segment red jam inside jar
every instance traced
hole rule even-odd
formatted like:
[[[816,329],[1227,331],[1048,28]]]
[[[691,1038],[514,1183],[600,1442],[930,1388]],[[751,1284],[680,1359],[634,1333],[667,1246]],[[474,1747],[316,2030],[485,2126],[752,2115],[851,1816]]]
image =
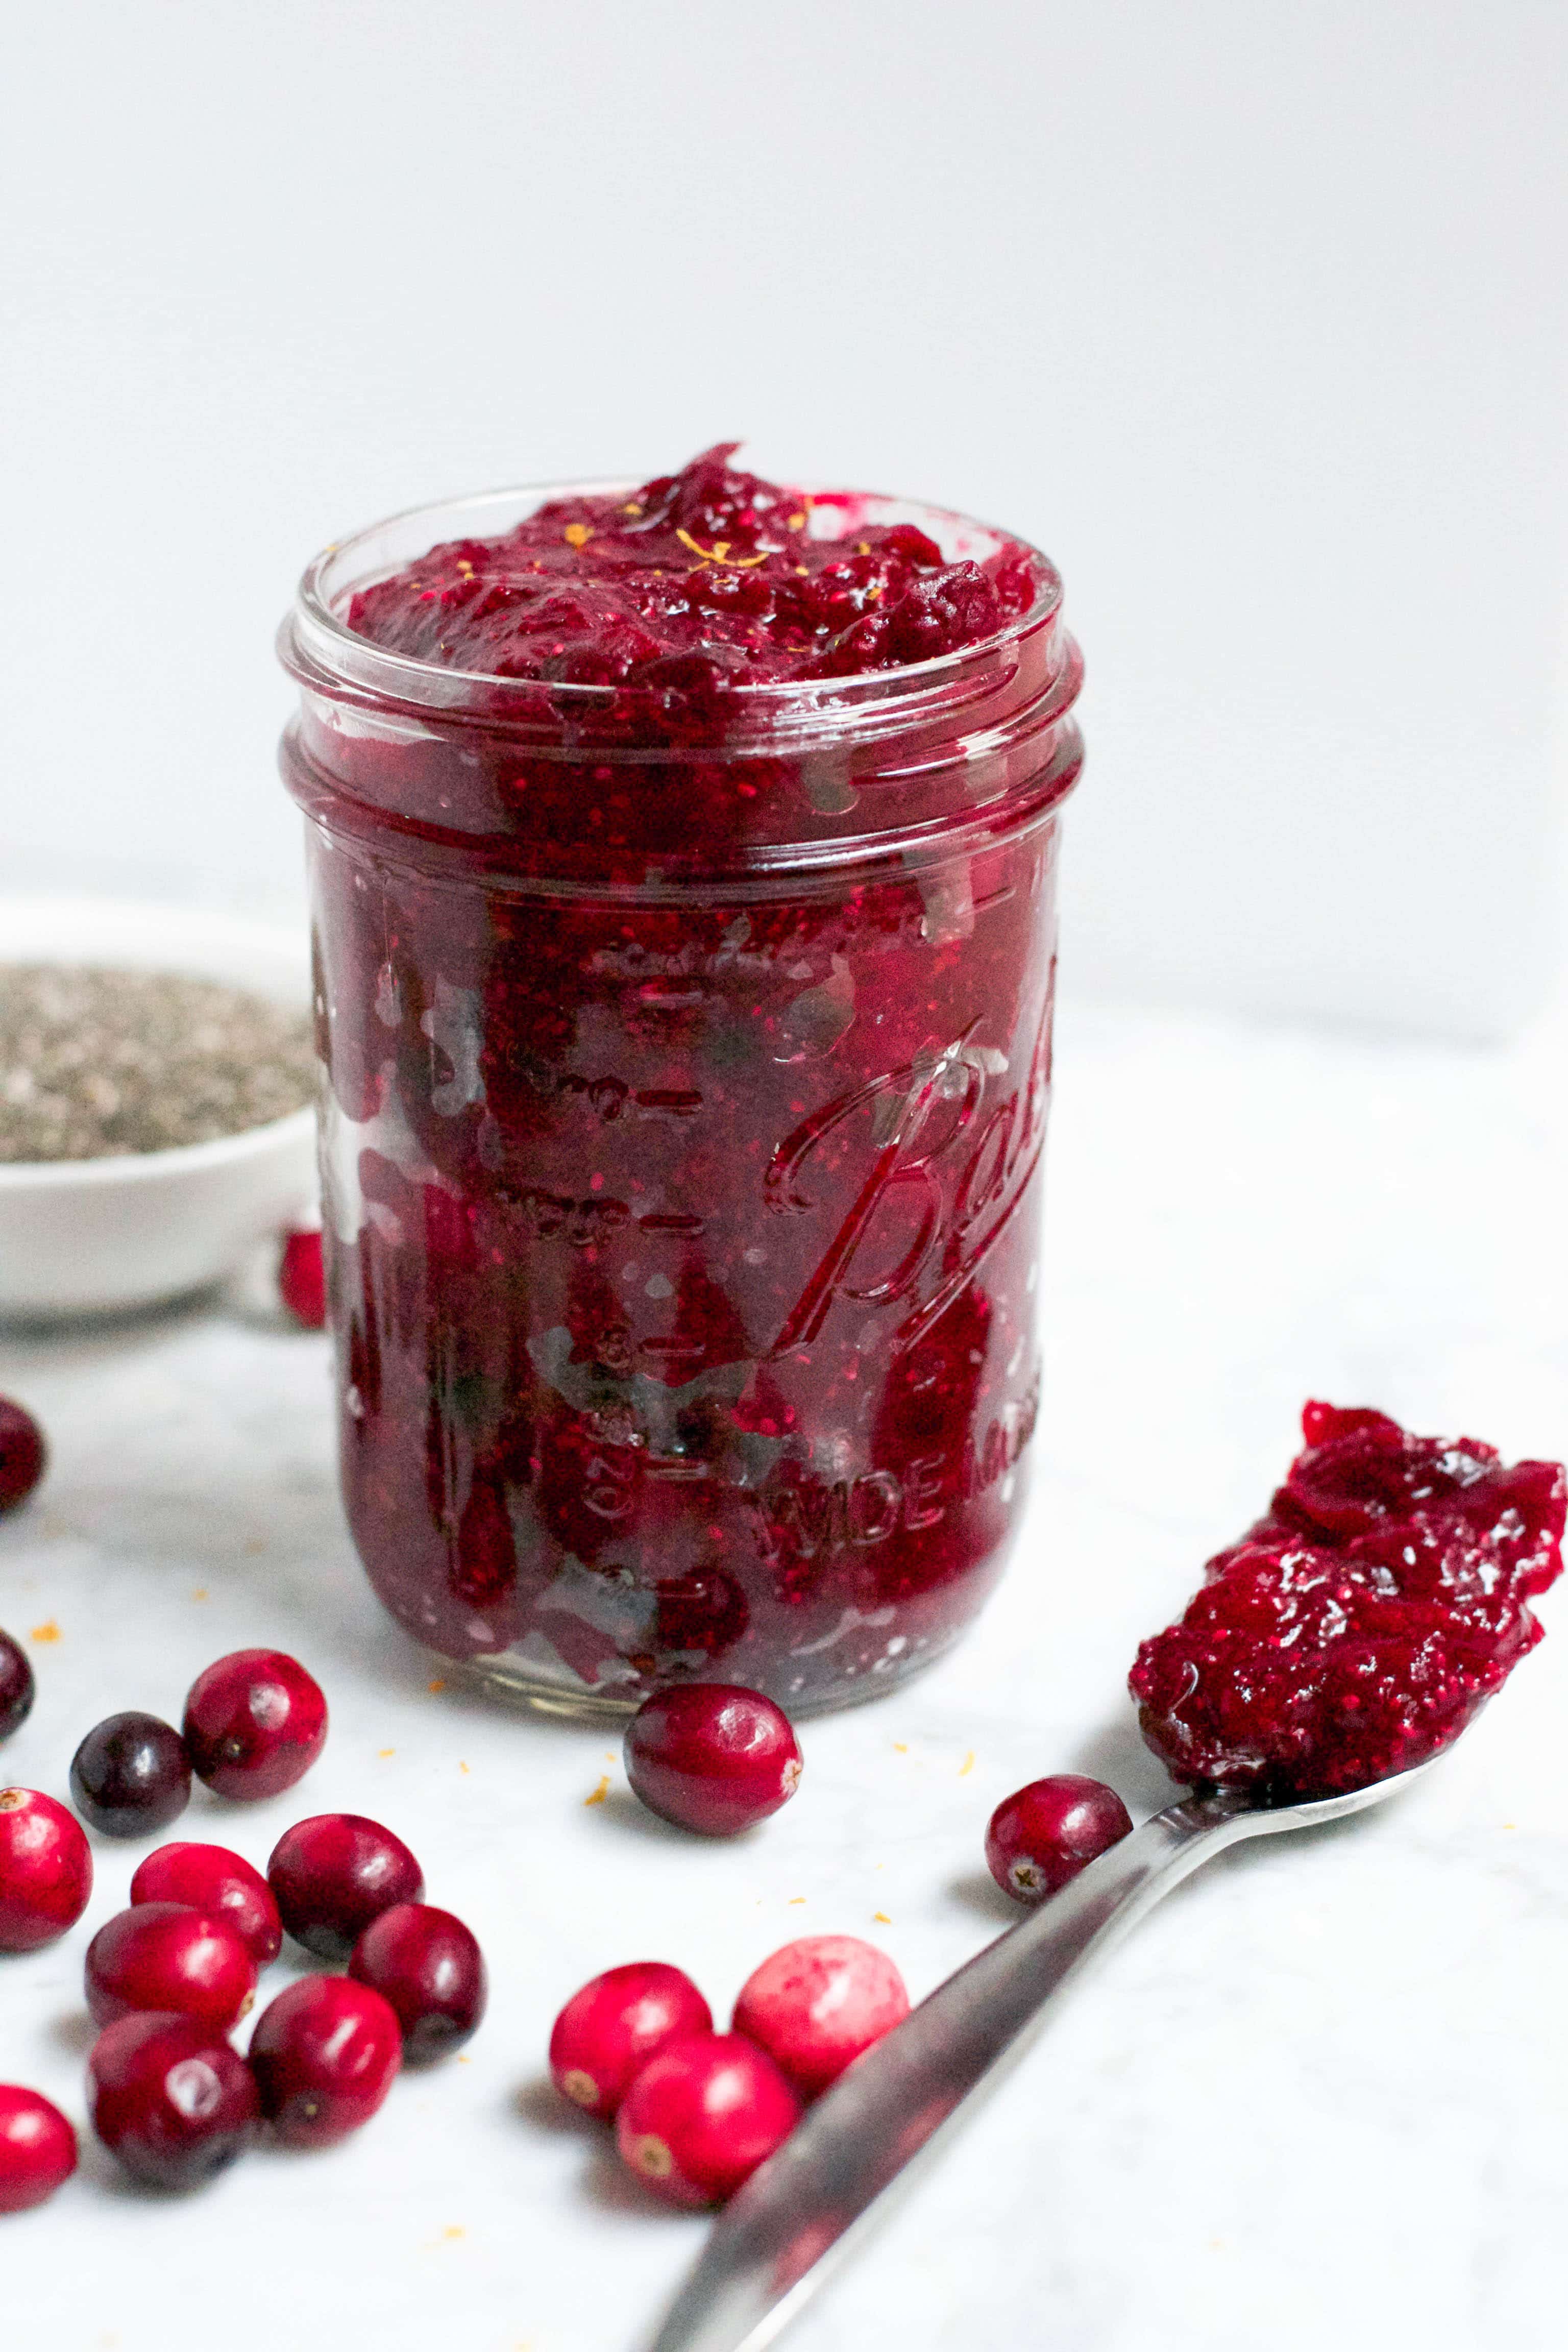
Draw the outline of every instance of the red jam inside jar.
[[[329,1292],[339,1364],[344,1496],[355,1541],[379,1596],[415,1637],[491,1685],[551,1706],[631,1708],[658,1684],[697,1676],[752,1685],[796,1714],[868,1696],[937,1655],[994,1583],[1024,1495],[1039,1390],[1036,1297],[1041,1152],[1050,1078],[1058,814],[1082,761],[1071,709],[1080,674],[1053,569],[1033,550],[962,517],[866,494],[796,492],[737,471],[724,447],[644,487],[504,493],[394,520],[319,558],[281,637],[302,707],[284,742],[284,777],[310,816]]]
[[[1449,1746],[1543,1633],[1528,1602],[1560,1576],[1566,1502],[1563,1468],[1543,1460],[1506,1465],[1481,1441],[1415,1437],[1382,1412],[1311,1402],[1303,1411],[1304,1445],[1266,1514],[1241,1540],[1208,1562],[1205,1584],[1179,1622],[1142,1644],[1130,1681],[1146,1741],[1177,1779],[1196,1784],[1253,1788],[1279,1800],[1338,1795],[1412,1768]]]

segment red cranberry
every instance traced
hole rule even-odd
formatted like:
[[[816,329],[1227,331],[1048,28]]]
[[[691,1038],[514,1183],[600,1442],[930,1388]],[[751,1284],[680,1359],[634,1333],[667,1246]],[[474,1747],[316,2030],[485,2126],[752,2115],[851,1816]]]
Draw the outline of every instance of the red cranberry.
[[[31,1415],[15,1401],[0,1396],[0,1516],[21,1504],[39,1483],[47,1460],[47,1450],[40,1428]]]
[[[738,2034],[710,2034],[673,2042],[642,2068],[626,2094],[617,2118],[617,2142],[624,2159],[659,2196],[682,2207],[705,2207],[724,2201],[784,2142],[800,2117],[800,2099],[769,2055]]]
[[[312,1329],[321,1329],[327,1321],[321,1232],[318,1230],[299,1230],[286,1234],[280,1256],[278,1277],[279,1293],[285,1308],[300,1325]]]
[[[484,2016],[488,1997],[488,1977],[481,1950],[470,1930],[449,1912],[419,1903],[405,1903],[382,1913],[360,1936],[349,1965],[350,1977],[381,1993],[399,2018],[405,2063],[420,2065],[447,2054],[470,2039]]]
[[[155,1832],[179,1815],[190,1801],[191,1767],[184,1742],[171,1726],[149,1713],[127,1711],[102,1720],[80,1743],[70,1767],[70,1787],[77,1809],[93,1828],[111,1838],[134,1838]]]
[[[796,1791],[803,1767],[800,1750],[788,1719],[770,1699],[746,1687],[696,1683],[657,1691],[643,1704],[626,1729],[624,1747],[627,1776],[634,1791],[651,1811],[683,1827],[710,1835],[732,1835],[773,1813]]]
[[[86,1956],[85,1982],[88,2005],[95,2022],[103,2027],[135,2011],[189,2015],[213,2032],[223,2034],[251,2009],[257,1982],[257,1966],[239,1934],[226,1923],[181,1904],[144,1903],[117,1914],[92,1938]]]
[[[395,1906],[420,1902],[424,1893],[423,1872],[412,1853],[394,1833],[367,1818],[350,1814],[326,1814],[301,1821],[283,1834],[268,1864],[268,1882],[286,1931],[318,1958],[335,1962],[348,1960],[359,1937],[374,1920]]]
[[[186,1703],[183,1733],[196,1776],[218,1795],[247,1802],[273,1797],[296,1785],[320,1756],[327,1737],[328,1713],[324,1696],[313,1678],[290,1656],[273,1650],[255,1649],[228,1654],[207,1667],[192,1686]]]
[[[696,1985],[680,1969],[661,1962],[637,1962],[611,1969],[583,1986],[560,2011],[552,2033],[548,2056],[552,2078],[563,2095],[590,2114],[606,2117],[615,2116],[629,2085],[651,2058],[669,2043],[710,2033],[712,2020],[709,2004]]]
[[[794,2084],[809,2099],[827,2087],[856,2058],[909,2014],[910,2001],[901,1975],[890,1958],[874,1946],[853,1937],[827,1935],[796,1939],[771,1956],[748,1979],[736,2003],[732,2030],[764,2049]]]
[[[1037,1903],[1062,1887],[1088,1864],[1130,1833],[1133,1823],[1121,1800],[1110,1787],[1087,1777],[1063,1773],[1036,1780],[1006,1798],[993,1814],[986,1832],[985,1855],[992,1875],[1003,1891],[1027,1904]]]
[[[26,1719],[35,1700],[35,1681],[28,1658],[13,1638],[0,1630],[0,1742],[5,1739]]]
[[[0,1791],[0,1951],[24,1951],[41,1948],[65,1933],[82,1916],[92,1891],[93,1869],[90,1850],[79,1824],[64,1807],[39,1792],[13,1787]]]
[[[53,2104],[36,2092],[18,2086],[0,2084],[0,2214],[24,2210],[46,2201],[76,2168],[78,2158],[76,2133],[68,2121]]]
[[[191,1843],[175,1843],[161,1847],[142,1861],[132,1878],[130,1892],[132,1906],[158,1903],[184,1905],[226,1924],[240,1937],[259,1970],[278,1957],[283,1934],[277,1906],[264,1876],[240,1856],[220,1847]]]
[[[385,2099],[403,2059],[397,2014],[380,1992],[352,1979],[316,1974],[297,1980],[271,2002],[257,2024],[250,2046],[250,2063],[259,2089],[263,2112],[279,2138],[297,2147],[331,2145],[369,2121]]]
[[[123,2017],[101,2032],[89,2056],[88,2076],[90,2114],[99,2137],[133,2177],[149,2187],[187,2190],[201,2185],[239,2155],[255,2135],[260,2109],[256,2083],[246,2063],[222,2038],[190,2016],[140,2012]]]

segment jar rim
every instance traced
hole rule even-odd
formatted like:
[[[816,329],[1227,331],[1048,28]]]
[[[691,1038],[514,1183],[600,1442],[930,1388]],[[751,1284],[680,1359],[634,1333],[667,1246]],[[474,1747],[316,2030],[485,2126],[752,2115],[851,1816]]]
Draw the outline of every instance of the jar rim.
[[[349,626],[342,612],[351,593],[388,576],[442,540],[471,534],[441,526],[509,509],[513,523],[553,499],[616,496],[639,486],[636,478],[521,484],[405,508],[322,549],[306,567],[279,635],[279,658],[302,685],[355,689],[389,702],[459,715],[472,697],[483,697],[487,717],[505,722],[496,698],[510,693],[535,700],[542,689],[568,726],[637,689],[623,685],[521,678],[441,665],[385,648]],[[959,511],[896,495],[800,486],[828,508],[835,498],[854,497],[868,520],[916,522],[960,560],[969,538],[1022,548],[1037,565],[1039,590],[1029,607],[984,638],[919,662],[822,678],[748,681],[731,687],[727,699],[738,721],[791,733],[791,718],[811,728],[888,724],[891,702],[901,726],[923,705],[966,699],[969,682],[994,678],[997,663],[1026,638],[1049,627],[1060,615],[1064,585],[1054,562],[1029,541]],[[386,561],[355,573],[351,563],[379,541],[385,542]]]

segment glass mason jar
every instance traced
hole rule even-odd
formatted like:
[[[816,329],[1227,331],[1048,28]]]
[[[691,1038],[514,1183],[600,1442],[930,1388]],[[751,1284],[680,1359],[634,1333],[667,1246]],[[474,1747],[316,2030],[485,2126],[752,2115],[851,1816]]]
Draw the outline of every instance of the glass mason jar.
[[[795,1716],[874,1696],[936,1657],[972,1619],[995,1581],[1024,1500],[1040,1387],[1036,1287],[1044,1130],[1050,1080],[1058,813],[1082,763],[1072,705],[1081,673],[1049,566],[1032,610],[989,640],[912,667],[805,683],[633,690],[466,675],[385,651],[345,626],[348,597],[446,540],[500,535],[552,492],[525,488],[404,514],[325,552],[308,571],[279,644],[302,699],[281,751],[284,777],[310,820],[326,1246],[347,1518],[375,1591],[412,1636],[489,1687],[561,1711],[630,1711],[658,1683],[700,1677],[758,1686]],[[873,499],[859,511],[926,530],[950,558],[994,551],[1000,535],[943,510]]]

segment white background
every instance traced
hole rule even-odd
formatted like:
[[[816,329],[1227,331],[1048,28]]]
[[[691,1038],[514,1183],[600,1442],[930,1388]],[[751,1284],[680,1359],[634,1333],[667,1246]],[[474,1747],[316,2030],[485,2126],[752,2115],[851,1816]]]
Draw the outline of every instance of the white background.
[[[617,7],[492,0],[213,7],[209,0],[62,0],[7,15],[0,156],[8,184],[0,396],[8,458],[0,625],[0,856],[12,880],[80,878],[273,908],[298,902],[296,826],[271,773],[286,695],[270,637],[300,563],[320,543],[399,505],[508,480],[667,467],[712,438],[744,434],[758,467],[925,494],[1015,525],[1058,556],[1089,664],[1090,774],[1071,824],[1067,965],[1077,991],[1482,1034],[1508,1029],[1542,994],[1552,958],[1553,766],[1568,545],[1563,284],[1568,281],[1568,15],[1555,0],[1229,0],[755,6],[704,0]]]

